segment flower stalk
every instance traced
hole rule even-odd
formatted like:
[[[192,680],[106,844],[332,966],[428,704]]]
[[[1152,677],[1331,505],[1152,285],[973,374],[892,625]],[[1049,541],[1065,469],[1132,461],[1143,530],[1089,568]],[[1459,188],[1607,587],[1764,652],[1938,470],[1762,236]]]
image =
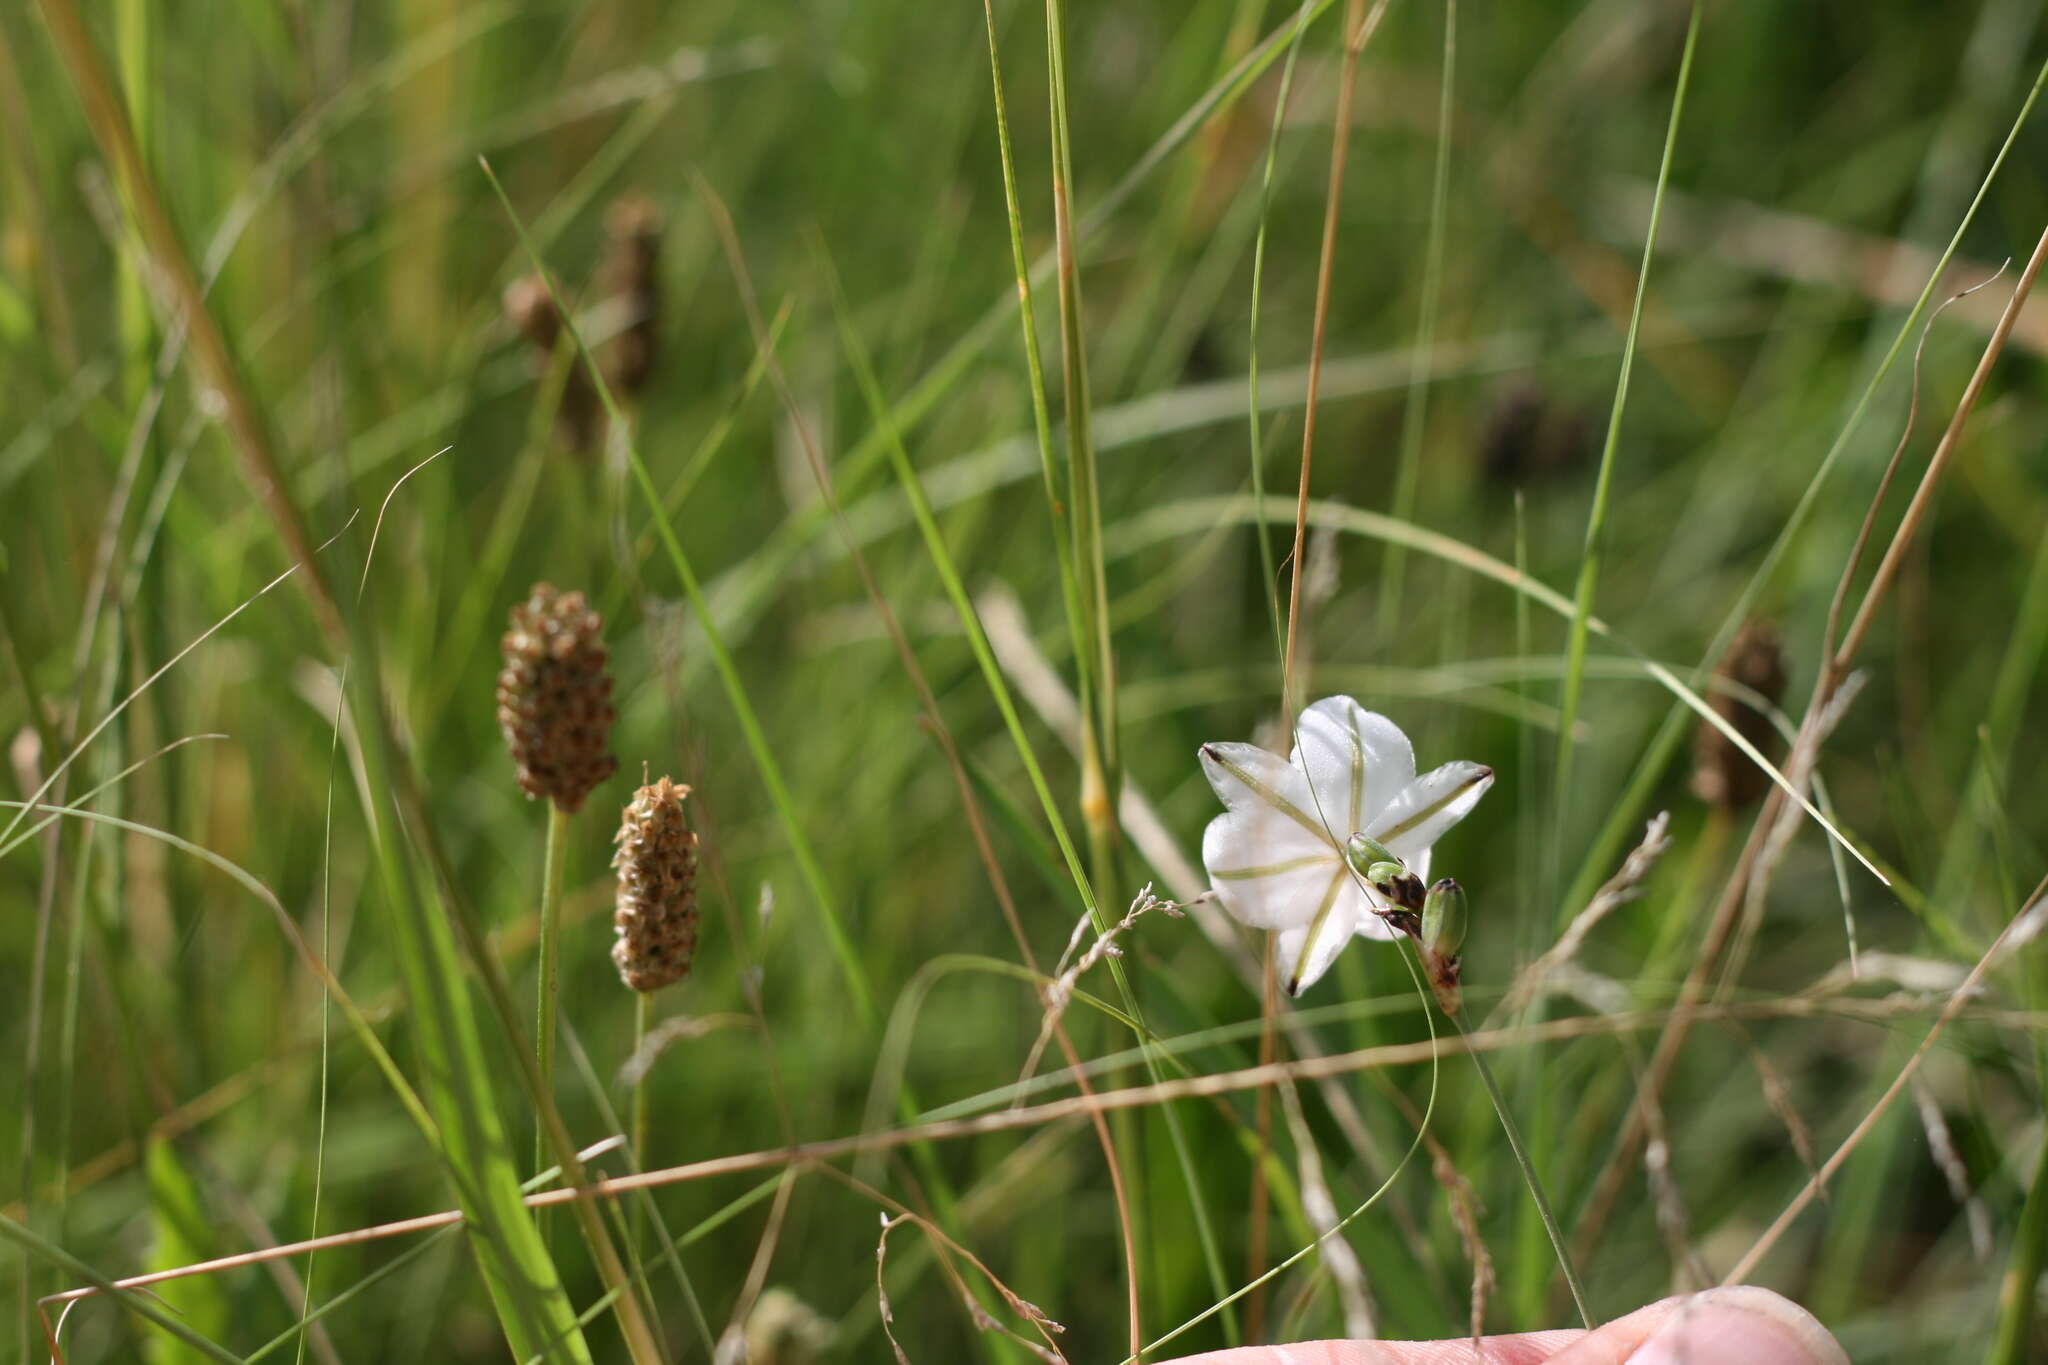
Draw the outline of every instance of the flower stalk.
[[[536,1058],[543,1083],[552,1091],[559,985],[559,954],[560,910],[569,816],[559,805],[549,804],[539,921],[536,1023]],[[548,1166],[549,1144],[547,1135],[537,1123],[535,1138],[535,1170]],[[538,1216],[543,1238],[549,1238],[551,1229],[546,1211]]]

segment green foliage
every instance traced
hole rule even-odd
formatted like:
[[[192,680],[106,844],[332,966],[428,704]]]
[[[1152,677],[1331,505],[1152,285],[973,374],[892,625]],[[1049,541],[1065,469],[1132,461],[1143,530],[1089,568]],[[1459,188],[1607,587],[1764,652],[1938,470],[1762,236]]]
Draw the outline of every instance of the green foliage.
[[[197,1182],[182,1164],[173,1143],[153,1138],[148,1144],[144,1165],[150,1196],[153,1232],[148,1270],[166,1270],[213,1258],[221,1252]],[[230,1302],[219,1277],[203,1277],[176,1282],[157,1292],[192,1330],[217,1340],[226,1336],[231,1314]],[[160,1335],[148,1339],[148,1358],[156,1365],[185,1365],[209,1356],[174,1336]]]
[[[643,1152],[593,1156],[594,1174],[767,1152],[759,1166],[670,1184],[604,1218],[673,1360],[697,1359],[762,1290],[833,1361],[880,1358],[876,1212],[930,1215],[893,1233],[882,1275],[910,1359],[1025,1358],[960,1310],[962,1285],[1005,1327],[1032,1329],[954,1244],[1060,1323],[1073,1360],[1114,1359],[1127,1330],[1124,1234],[1097,1133],[1077,1116],[780,1173],[786,1147],[1075,1095],[961,802],[967,787],[1042,976],[1139,897],[1199,893],[1203,741],[1273,737],[1290,573],[1304,571],[1298,673],[1396,717],[1424,755],[1489,763],[1500,785],[1440,852],[1480,910],[1459,952],[1470,1029],[1535,1028],[1494,1052],[1492,1077],[1432,1045],[1430,997],[1394,950],[1354,946],[1279,1031],[1282,1059],[1420,1048],[1274,1096],[1266,1150],[1252,1088],[1126,1109],[1110,1127],[1135,1224],[1141,1336],[1194,1352],[1246,1331],[1255,1169],[1273,1193],[1265,1265],[1281,1265],[1341,1217],[1387,1335],[1459,1336],[1469,1320],[1475,1230],[1499,1272],[1490,1331],[1569,1320],[1554,1230],[1597,1317],[1729,1269],[1880,1098],[2048,865],[2048,803],[2026,761],[2048,738],[2048,481],[2039,300],[2021,320],[1868,642],[1804,824],[1702,978],[1706,1005],[1663,1085],[1660,1183],[1630,1154],[1610,1213],[1598,1208],[1615,1142],[1756,818],[1689,793],[1690,738],[1724,700],[1711,668],[1744,618],[1780,622],[1795,727],[1817,675],[1831,597],[1918,387],[1916,426],[1849,597],[1852,612],[2018,271],[1927,321],[1942,300],[2028,253],[2048,215],[2037,107],[2048,30],[2033,0],[1810,6],[1649,5],[1390,5],[1361,57],[1333,260],[1304,559],[1288,561],[1345,4],[1211,0],[1130,3],[275,6],[121,3],[84,12],[284,466],[355,634],[343,659],[292,564],[182,341],[39,6],[0,16],[0,749],[0,1032],[6,1359],[46,1358],[33,1297],[308,1235],[337,1232],[460,1206],[465,1228],[321,1251],[310,1306],[268,1270],[240,1269],[71,1309],[68,1359],[322,1358],[385,1359],[624,1358],[603,1259],[558,1211],[544,1240],[520,1190],[559,1156],[527,1068],[547,816],[520,796],[491,715],[497,630],[536,579],[586,591],[607,618],[621,771],[561,833],[559,1111],[578,1147],[616,1132],[638,1020],[610,964],[610,817],[647,771],[688,783],[701,844],[702,945],[691,977],[652,999]],[[1860,1361],[2023,1359],[2048,1349],[2022,1289],[2047,1256],[2039,941],[1989,975],[1874,1132],[1756,1274],[1819,1310]],[[1260,941],[1148,912],[1061,998],[1095,1091],[1227,1073],[1260,1060]],[[637,189],[661,208],[659,353],[607,445],[567,450],[556,419],[626,319],[603,296],[606,205]],[[1557,994],[1500,1004],[1663,811],[1672,847],[1587,933]],[[1343,1332],[1342,1264],[1307,1252],[1266,1285],[1264,1335]],[[582,349],[541,358],[500,315],[504,289],[540,261],[552,272]],[[1494,1083],[1550,1202],[1541,1219],[1485,1092]],[[855,550],[902,627],[930,702],[882,628]],[[728,206],[749,280],[736,280],[713,205]]]

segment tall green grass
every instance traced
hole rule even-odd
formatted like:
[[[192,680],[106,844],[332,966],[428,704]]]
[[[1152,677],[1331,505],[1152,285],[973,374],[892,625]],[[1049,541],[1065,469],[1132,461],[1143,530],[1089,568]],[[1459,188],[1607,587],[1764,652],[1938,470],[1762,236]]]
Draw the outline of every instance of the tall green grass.
[[[1931,23],[1923,7],[1388,5],[1345,83],[1345,5],[1281,3],[306,8],[43,1],[0,19],[0,459],[0,957],[18,986],[3,1017],[9,1359],[47,1356],[37,1298],[154,1269],[461,1208],[466,1223],[81,1301],[62,1327],[67,1359],[704,1359],[791,1291],[826,1324],[832,1360],[881,1353],[876,1217],[913,1209],[880,1267],[894,1334],[912,1360],[1027,1357],[977,1313],[1029,1336],[1036,1304],[1074,1361],[1340,1333],[1356,1286],[1315,1250],[1324,1181],[1385,1335],[1460,1336],[1474,1308],[1464,1209],[1499,1270],[1490,1330],[1567,1321],[1565,1282],[1483,1087],[1395,954],[1358,946],[1317,990],[1263,1018],[1259,944],[1204,906],[1140,919],[1076,993],[1037,1077],[1021,1076],[1063,947],[1114,925],[1145,884],[1187,900],[1212,799],[1192,757],[1201,741],[1272,736],[1292,629],[1303,701],[1345,688],[1410,731],[1423,761],[1480,758],[1502,782],[1439,853],[1473,895],[1469,1009],[1595,1311],[1612,1313],[1735,1266],[1851,1132],[1826,1213],[1797,1216],[1753,1276],[1813,1304],[1860,1360],[2021,1360],[2046,1348],[2028,1287],[2044,1256],[2040,973],[2022,945],[1952,1014],[1906,1096],[1863,1124],[2043,874],[2045,804],[2028,781],[2048,609],[2038,303],[2022,314],[1857,657],[1863,689],[1822,751],[1808,818],[1729,958],[1701,952],[1756,815],[1708,810],[1687,791],[1687,746],[1718,694],[1711,667],[1743,619],[1774,616],[1788,644],[1787,734],[1801,722],[1837,581],[1902,426],[1920,337],[1919,423],[1900,477],[1916,483],[2013,277],[1928,317],[2040,236],[2042,18],[2030,0],[1984,0]],[[620,776],[556,833],[514,787],[489,700],[504,612],[544,577],[602,605],[618,683]],[[497,311],[503,286],[543,262],[590,353],[618,323],[591,286],[607,200],[637,188],[664,208],[662,347],[653,384],[591,458],[555,439],[568,363],[539,374]],[[691,784],[702,844],[703,950],[689,981],[654,998],[641,1090],[619,1077],[642,1021],[609,967],[607,830],[644,764]],[[1674,847],[1582,948],[1568,992],[1501,1012],[1515,975],[1585,907],[1659,809]],[[530,1128],[558,1182],[748,1158],[537,1222]],[[531,1035],[542,882],[560,874],[560,1062],[545,1082]],[[1489,433],[1510,388],[1586,438],[1519,455]],[[1113,1111],[919,1133],[926,1124],[1140,1086]],[[1670,1180],[1653,1187],[1630,1138],[1651,1065]],[[1316,1068],[1287,1102],[1234,1073],[1270,1054]],[[1316,426],[1298,564],[1293,500],[1310,388]],[[795,1161],[793,1147],[888,1130],[887,1148]],[[1905,505],[1894,492],[1874,522],[1881,555]]]

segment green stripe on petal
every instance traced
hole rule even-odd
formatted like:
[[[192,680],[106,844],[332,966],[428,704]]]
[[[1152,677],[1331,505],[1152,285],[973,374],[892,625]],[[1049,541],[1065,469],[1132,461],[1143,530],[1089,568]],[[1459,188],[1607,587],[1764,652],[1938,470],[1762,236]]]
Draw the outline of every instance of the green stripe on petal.
[[[1350,821],[1354,826],[1362,822],[1365,816],[1364,801],[1367,762],[1364,743],[1357,724],[1359,709],[1355,704],[1347,708],[1347,721],[1346,732],[1353,750]]]
[[[1312,855],[1283,862],[1243,868],[1210,869],[1211,878],[1226,880],[1251,880],[1280,875],[1327,863],[1329,859],[1322,855]]]
[[[1414,830],[1439,814],[1476,786],[1491,780],[1493,773],[1490,768],[1477,767],[1471,777],[1393,827],[1375,832],[1374,837],[1383,844],[1387,844]]]
[[[1274,809],[1294,820],[1320,840],[1335,849],[1336,843],[1322,822],[1316,820],[1243,767],[1231,761],[1210,745],[1203,750],[1204,756],[1223,770]]]
[[[1289,995],[1299,995],[1301,979],[1311,960],[1316,942],[1337,903],[1339,895],[1347,880],[1348,870],[1341,866],[1333,877],[1316,913],[1307,930],[1299,957],[1291,974],[1288,989]]]

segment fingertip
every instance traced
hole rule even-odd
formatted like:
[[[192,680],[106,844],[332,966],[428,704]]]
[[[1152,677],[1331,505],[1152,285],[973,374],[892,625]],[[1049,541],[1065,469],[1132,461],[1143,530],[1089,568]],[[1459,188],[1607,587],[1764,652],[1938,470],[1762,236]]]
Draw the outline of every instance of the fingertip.
[[[1599,1328],[1580,1343],[1555,1357],[1551,1365],[1849,1365],[1848,1356],[1824,1326],[1806,1310],[1775,1292],[1752,1286],[1731,1286],[1661,1301]]]
[[[1476,1355],[1470,1337],[1433,1341],[1320,1341],[1279,1346],[1245,1347],[1188,1357],[1170,1365],[1545,1365],[1555,1359],[1559,1351],[1587,1336],[1582,1330],[1570,1329],[1481,1338]]]

